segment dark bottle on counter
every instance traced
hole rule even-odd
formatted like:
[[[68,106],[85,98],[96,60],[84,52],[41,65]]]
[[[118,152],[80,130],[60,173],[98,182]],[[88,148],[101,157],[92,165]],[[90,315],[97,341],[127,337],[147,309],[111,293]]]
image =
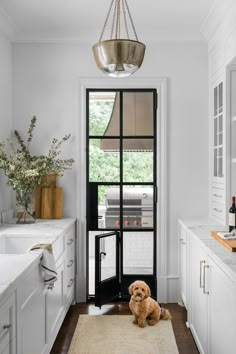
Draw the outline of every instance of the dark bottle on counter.
[[[229,210],[229,232],[230,232],[234,229],[236,228],[236,211],[235,200],[235,196],[232,196],[232,204]]]

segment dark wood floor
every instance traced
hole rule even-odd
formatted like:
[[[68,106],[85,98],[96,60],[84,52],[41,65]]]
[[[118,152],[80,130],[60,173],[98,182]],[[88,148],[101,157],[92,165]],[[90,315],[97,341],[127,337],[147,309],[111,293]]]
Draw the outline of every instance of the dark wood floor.
[[[78,304],[71,306],[60,330],[52,349],[51,354],[66,354],[70,345],[71,340],[80,314],[84,314],[97,315],[101,314],[108,315],[115,315],[113,314],[125,315],[130,314],[128,303],[124,302],[120,302],[109,305],[104,305],[101,310],[97,308],[91,303],[82,304]],[[199,353],[196,346],[190,331],[185,325],[186,319],[186,310],[182,307],[176,304],[166,304],[162,307],[165,307],[169,309],[172,315],[173,319],[172,323],[178,348],[180,354],[197,354]]]

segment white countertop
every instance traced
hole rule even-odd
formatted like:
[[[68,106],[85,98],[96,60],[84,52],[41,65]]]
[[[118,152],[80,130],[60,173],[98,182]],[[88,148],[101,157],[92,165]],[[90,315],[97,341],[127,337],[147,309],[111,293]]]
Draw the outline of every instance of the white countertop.
[[[20,237],[32,237],[42,243],[42,241],[53,244],[59,237],[67,231],[76,220],[73,218],[64,218],[66,219],[50,220],[38,220],[33,224],[4,224],[0,225],[0,239],[10,235],[15,238]],[[13,287],[16,280],[20,278],[30,266],[39,261],[41,255],[41,251],[35,251],[31,253],[19,254],[1,254],[1,248],[0,250],[0,299]]]
[[[204,219],[198,218],[200,219],[180,219],[188,228],[190,230],[200,239],[202,243],[207,249],[210,256],[218,262],[225,271],[229,274],[232,279],[236,282],[236,252],[232,252],[225,247],[216,240],[211,236],[211,231],[228,231],[224,226],[217,224],[211,219],[203,218]]]

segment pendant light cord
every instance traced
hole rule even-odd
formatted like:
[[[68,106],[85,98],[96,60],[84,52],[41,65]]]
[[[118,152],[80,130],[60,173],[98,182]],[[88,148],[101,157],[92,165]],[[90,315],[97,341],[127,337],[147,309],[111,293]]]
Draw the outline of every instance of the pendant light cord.
[[[134,24],[129,7],[127,1],[128,0],[111,0],[111,1],[105,21],[102,30],[99,40],[99,42],[101,42],[106,28],[108,23],[108,21],[114,4],[114,8],[112,19],[112,22],[110,39],[113,39],[113,35],[114,36],[116,40],[120,39],[121,29],[121,7],[123,10],[124,24],[127,37],[129,40],[128,22],[127,24],[126,8],[129,18],[135,37],[136,41],[138,41],[138,38]]]
[[[111,0],[110,6],[108,11],[104,25],[99,39],[99,42],[101,42],[104,32],[106,28],[107,24],[112,8],[113,4],[115,0]]]
[[[135,28],[132,17],[130,11],[127,1],[128,0],[124,0],[125,2],[128,13],[132,27],[135,35],[136,40],[138,41],[138,38]]]

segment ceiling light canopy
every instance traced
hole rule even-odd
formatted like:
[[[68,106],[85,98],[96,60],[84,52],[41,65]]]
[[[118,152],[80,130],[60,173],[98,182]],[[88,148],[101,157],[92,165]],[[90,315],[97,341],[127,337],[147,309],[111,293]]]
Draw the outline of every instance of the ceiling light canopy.
[[[94,58],[99,69],[110,76],[115,77],[124,77],[129,76],[139,69],[142,64],[145,52],[145,45],[138,41],[137,35],[128,5],[126,0],[111,0],[111,2],[105,22],[98,42],[93,47]],[[104,41],[103,38],[105,31],[109,26],[110,23],[110,38]],[[135,39],[130,39],[130,27],[131,27]]]

